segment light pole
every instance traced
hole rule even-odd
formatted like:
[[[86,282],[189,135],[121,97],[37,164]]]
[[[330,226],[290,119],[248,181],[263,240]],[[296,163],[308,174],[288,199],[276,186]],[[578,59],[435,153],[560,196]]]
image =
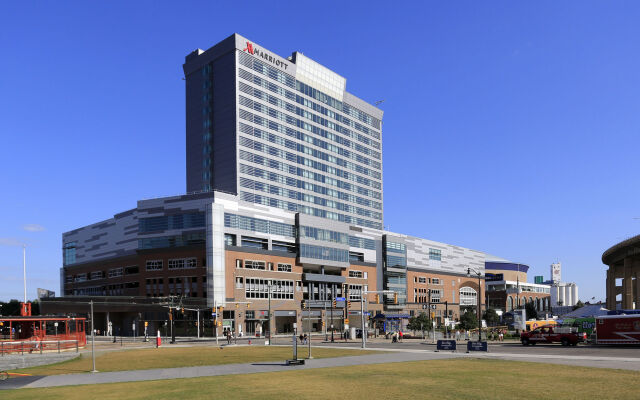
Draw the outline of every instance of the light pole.
[[[366,291],[363,289],[361,289],[361,321],[362,333],[361,340],[362,338],[361,348],[366,348],[366,336],[364,318],[365,317],[364,312],[364,303],[367,295],[371,293],[386,294],[393,294],[394,292],[390,290],[376,291]]]
[[[467,276],[471,278],[471,273],[472,271],[477,275],[478,279],[478,288],[477,303],[478,325],[478,334],[479,336],[478,341],[482,341],[481,328],[481,279],[482,275],[481,272],[471,268],[468,268],[467,272]]]

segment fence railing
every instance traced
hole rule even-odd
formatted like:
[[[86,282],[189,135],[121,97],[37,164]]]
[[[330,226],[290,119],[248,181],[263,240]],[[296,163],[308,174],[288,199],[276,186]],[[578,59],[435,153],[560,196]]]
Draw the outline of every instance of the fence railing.
[[[38,340],[32,341],[0,341],[0,356],[4,356],[5,354],[18,353],[22,354],[27,353],[39,353],[56,351],[59,353],[63,350],[71,349],[75,348],[75,352],[79,352],[80,340],[46,340],[42,341]]]

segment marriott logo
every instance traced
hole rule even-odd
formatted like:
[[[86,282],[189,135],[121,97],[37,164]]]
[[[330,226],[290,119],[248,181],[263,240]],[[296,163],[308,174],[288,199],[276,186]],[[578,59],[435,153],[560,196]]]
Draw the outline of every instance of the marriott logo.
[[[247,41],[246,44],[246,48],[243,49],[243,51],[253,55],[259,57],[268,62],[276,66],[285,70],[286,71],[288,67],[287,63],[280,60],[265,52],[252,44],[251,42]]]

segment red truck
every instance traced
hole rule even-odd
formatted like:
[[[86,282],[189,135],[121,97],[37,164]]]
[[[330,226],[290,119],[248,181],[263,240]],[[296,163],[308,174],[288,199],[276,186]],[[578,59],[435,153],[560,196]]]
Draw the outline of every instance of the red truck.
[[[540,343],[560,343],[564,346],[572,345],[575,346],[579,343],[587,340],[586,332],[578,333],[577,328],[571,327],[566,327],[549,325],[545,325],[528,332],[521,332],[521,342],[523,346],[533,345]]]
[[[636,314],[630,315],[609,315],[596,317],[595,334],[595,344],[634,345],[640,345],[640,315]]]

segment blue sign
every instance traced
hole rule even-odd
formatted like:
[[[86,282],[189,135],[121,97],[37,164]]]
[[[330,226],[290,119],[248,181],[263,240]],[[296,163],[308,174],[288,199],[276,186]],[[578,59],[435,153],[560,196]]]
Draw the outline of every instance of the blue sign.
[[[212,316],[216,316],[216,313],[214,312],[212,312]]]
[[[337,301],[345,301],[345,298],[343,297],[338,297],[334,299]]]
[[[488,342],[484,341],[468,341],[467,344],[467,352],[474,351],[482,351],[487,352],[488,350]]]
[[[441,350],[450,351],[455,351],[457,345],[455,340],[438,340],[437,343],[437,351]]]

